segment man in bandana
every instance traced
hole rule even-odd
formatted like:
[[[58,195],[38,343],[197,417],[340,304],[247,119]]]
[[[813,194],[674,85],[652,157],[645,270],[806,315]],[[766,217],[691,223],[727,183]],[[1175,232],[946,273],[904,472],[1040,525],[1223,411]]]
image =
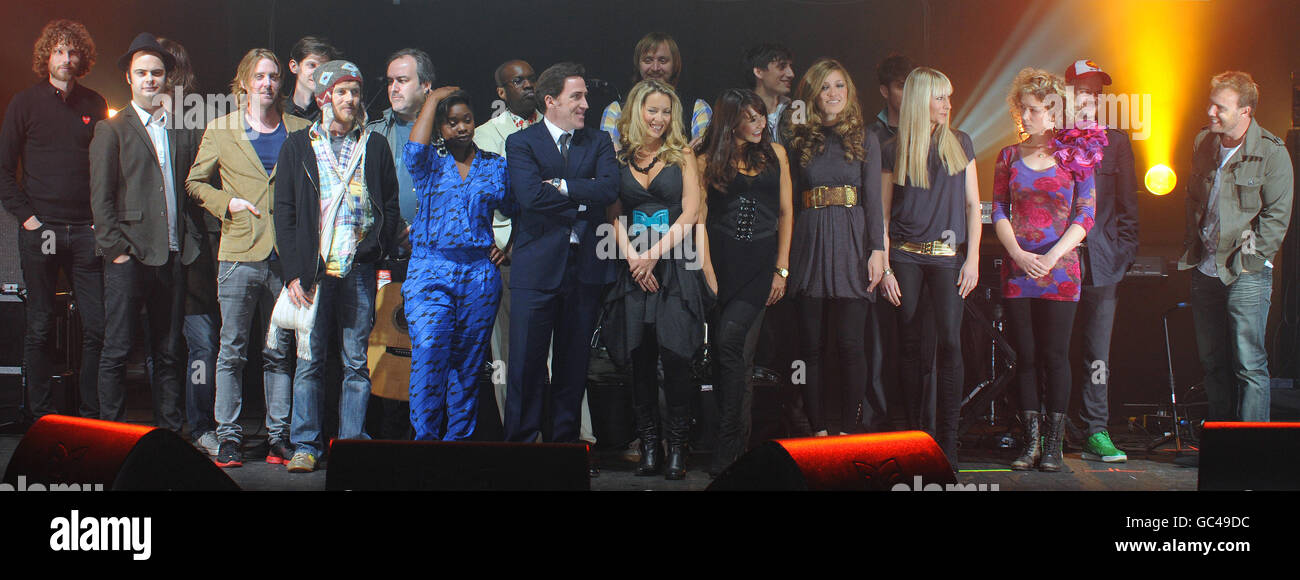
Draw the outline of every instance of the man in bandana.
[[[383,136],[374,136],[366,126],[362,94],[362,74],[354,63],[334,59],[314,71],[315,95],[322,117],[307,129],[291,134],[281,150],[278,166],[283,172],[276,181],[275,202],[276,238],[283,262],[284,280],[291,299],[298,307],[316,306],[315,323],[305,345],[299,345],[299,358],[293,389],[293,406],[290,437],[296,451],[287,468],[291,472],[313,472],[324,448],[321,425],[322,374],[326,357],[340,356],[342,372],[338,439],[368,438],[363,427],[370,387],[366,348],[373,325],[376,288],[375,262],[396,251],[400,223],[399,188],[392,152]],[[338,329],[341,353],[326,353],[330,333]]]

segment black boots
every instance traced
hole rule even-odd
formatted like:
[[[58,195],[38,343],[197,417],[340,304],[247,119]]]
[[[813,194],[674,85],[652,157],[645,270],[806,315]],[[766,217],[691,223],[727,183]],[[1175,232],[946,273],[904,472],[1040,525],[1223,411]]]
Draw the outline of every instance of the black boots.
[[[1024,431],[1022,453],[1011,464],[1011,469],[1020,471],[1031,470],[1038,464],[1041,453],[1039,418],[1040,413],[1036,411],[1021,411],[1021,417]]]
[[[654,406],[634,406],[634,411],[638,436],[640,440],[640,458],[636,471],[636,475],[645,476],[658,474],[661,469],[661,450],[657,410]]]
[[[1065,413],[1049,413],[1045,419],[1046,427],[1045,440],[1043,446],[1043,453],[1040,463],[1040,470],[1047,472],[1056,472],[1061,470],[1063,465],[1063,440],[1066,418]]]
[[[682,407],[669,407],[669,413],[666,437],[668,444],[668,452],[665,470],[665,478],[669,480],[680,480],[685,478],[686,472],[687,449],[686,445],[689,437],[690,415],[690,407],[684,406]]]

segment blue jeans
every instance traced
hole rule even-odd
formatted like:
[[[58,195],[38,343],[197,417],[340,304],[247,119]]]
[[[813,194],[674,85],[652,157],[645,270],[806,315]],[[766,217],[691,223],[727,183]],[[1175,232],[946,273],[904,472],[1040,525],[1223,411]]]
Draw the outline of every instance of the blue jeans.
[[[1268,422],[1270,418],[1270,381],[1265,343],[1265,334],[1272,289],[1272,268],[1265,267],[1263,271],[1243,273],[1230,285],[1224,285],[1219,278],[1207,276],[1197,270],[1192,271],[1191,297],[1198,350],[1205,375],[1204,384],[1209,403],[1208,419],[1214,421],[1253,421]]]
[[[323,401],[322,377],[325,359],[332,354],[326,352],[331,332],[340,334],[342,383],[340,399],[338,439],[368,439],[364,426],[367,405],[371,386],[367,361],[368,340],[374,324],[376,287],[374,264],[355,263],[349,274],[342,279],[324,275],[318,282],[320,287],[316,316],[310,339],[311,361],[299,358],[293,386],[293,407],[290,437],[297,451],[320,456],[324,448],[321,425]]]
[[[242,406],[242,378],[254,310],[258,309],[264,328],[283,285],[279,261],[264,260],[256,262],[219,262],[217,292],[221,312],[220,349],[217,359],[215,415],[218,441],[242,441],[242,429],[238,422]],[[263,372],[266,413],[265,422],[270,442],[283,440],[287,433],[290,408],[290,360],[288,354],[292,348],[292,332],[282,331],[279,349],[263,348]]]
[[[195,438],[216,429],[214,417],[215,373],[219,342],[219,320],[216,314],[187,314],[183,323],[183,333],[188,347],[188,360],[186,368],[186,413],[191,432]]]

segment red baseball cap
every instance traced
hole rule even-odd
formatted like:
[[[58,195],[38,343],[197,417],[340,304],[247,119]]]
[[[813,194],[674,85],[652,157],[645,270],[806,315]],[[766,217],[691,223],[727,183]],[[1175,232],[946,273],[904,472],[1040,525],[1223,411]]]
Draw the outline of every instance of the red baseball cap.
[[[1065,82],[1072,85],[1079,78],[1094,74],[1100,74],[1103,80],[1103,85],[1110,85],[1112,81],[1111,77],[1098,66],[1095,62],[1086,59],[1082,59],[1074,62],[1067,70],[1065,74]]]

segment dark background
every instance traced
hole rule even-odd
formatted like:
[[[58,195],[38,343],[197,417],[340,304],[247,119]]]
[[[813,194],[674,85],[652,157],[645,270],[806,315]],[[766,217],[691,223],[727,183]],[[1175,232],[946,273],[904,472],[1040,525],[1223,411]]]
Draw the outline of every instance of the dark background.
[[[1262,89],[1257,121],[1281,137],[1291,125],[1291,73],[1300,67],[1300,43],[1293,41],[1300,18],[1300,2],[1281,0],[1112,0],[1066,3],[1019,0],[817,1],[774,0],[654,1],[591,0],[373,1],[315,0],[134,1],[50,0],[8,9],[0,26],[0,104],[39,79],[31,70],[31,48],[43,24],[54,18],[71,18],[86,24],[98,47],[98,64],[82,83],[102,93],[114,109],[126,104],[130,93],[114,62],[137,32],[146,31],[176,39],[188,48],[203,92],[225,92],[239,58],[251,47],[270,46],[283,60],[288,90],[287,52],[301,35],[326,36],[365,72],[372,113],[387,107],[380,80],[388,53],[411,45],[430,52],[437,70],[437,84],[455,84],[472,92],[476,112],[485,119],[495,98],[491,73],[499,63],[510,58],[526,58],[538,72],[561,59],[585,63],[589,75],[610,81],[622,92],[630,86],[632,45],[646,32],[662,30],[676,37],[684,57],[681,93],[710,100],[720,90],[741,83],[741,51],[752,42],[779,41],[793,49],[797,76],[818,56],[836,57],[850,70],[867,116],[883,107],[873,74],[876,63],[894,49],[947,73],[955,87],[955,125],[975,136],[984,199],[991,199],[992,160],[999,149],[1015,140],[1003,100],[1010,75],[1023,66],[1042,66],[1059,74],[1076,58],[1093,58],[1115,78],[1114,92],[1128,91],[1128,81],[1152,66],[1134,52],[1144,30],[1169,32],[1170,19],[1143,19],[1152,6],[1186,15],[1199,24],[1181,29],[1160,53],[1179,71],[1178,84],[1189,88],[1170,123],[1153,129],[1173,140],[1171,164],[1180,177],[1189,173],[1191,138],[1204,122],[1208,78],[1229,68],[1251,71]],[[1114,401],[1157,401],[1168,394],[1159,313],[1187,296],[1187,278],[1173,271],[1167,280],[1129,281],[1122,287],[1112,363]],[[1181,188],[1164,197],[1141,193],[1142,255],[1176,261],[1182,239],[1184,194]],[[1171,317],[1178,381],[1183,387],[1199,381],[1189,310]],[[1281,275],[1276,277],[1270,341],[1284,310]],[[1150,161],[1140,144],[1135,149],[1140,180]],[[1273,352],[1273,367],[1290,363],[1295,355]]]

